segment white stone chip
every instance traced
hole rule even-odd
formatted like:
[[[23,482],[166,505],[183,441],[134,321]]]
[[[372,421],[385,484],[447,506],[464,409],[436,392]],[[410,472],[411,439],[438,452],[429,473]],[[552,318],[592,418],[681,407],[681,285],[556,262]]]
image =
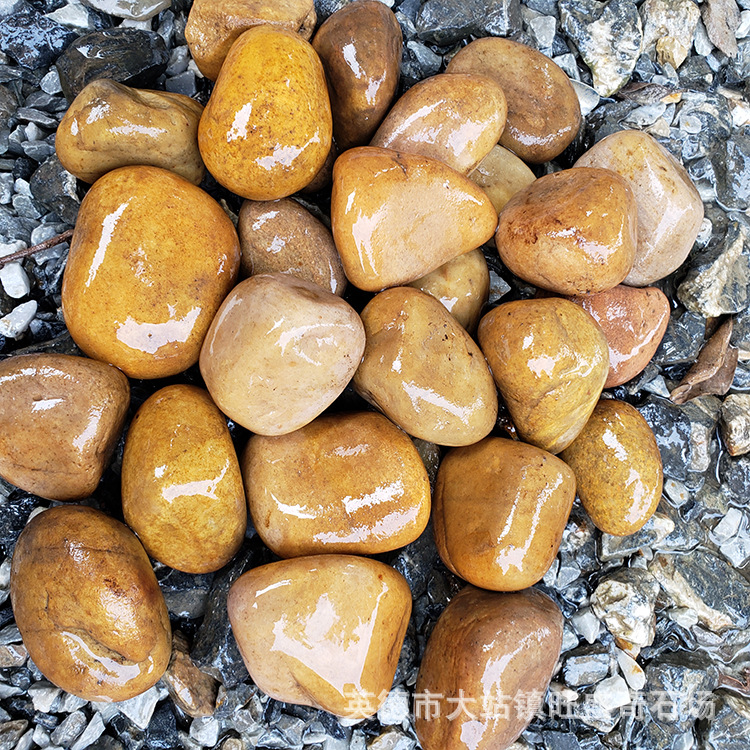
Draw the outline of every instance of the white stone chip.
[[[84,750],[96,741],[103,733],[105,729],[105,725],[100,713],[95,713],[93,717],[83,732],[71,747],[71,750]]]
[[[685,607],[677,607],[667,610],[667,615],[672,621],[685,628],[688,629],[699,622],[699,619],[697,615],[692,609]]]
[[[581,116],[586,117],[597,106],[600,100],[600,96],[595,89],[579,81],[571,79],[571,82],[578,98],[581,110]]]
[[[597,703],[607,710],[611,711],[631,703],[630,693],[626,681],[619,675],[614,676],[603,680],[596,686],[593,696]]]
[[[200,717],[194,719],[190,727],[189,736],[198,743],[204,747],[213,747],[217,744],[219,736],[220,728],[219,722],[213,717]]]
[[[28,690],[29,697],[30,697],[35,711],[43,713],[49,713],[55,701],[62,691],[57,687],[46,681],[40,681],[31,685]]]
[[[147,728],[154,711],[159,700],[159,693],[156,687],[153,687],[143,693],[128,700],[109,704],[115,707],[141,729]]]
[[[377,712],[377,717],[383,726],[393,725],[401,725],[403,721],[408,719],[409,713],[409,694],[400,686],[391,690],[388,694],[384,702]]]
[[[0,335],[11,338],[18,338],[23,335],[36,315],[37,309],[37,302],[33,300],[20,304],[7,315],[0,319]]]
[[[71,0],[67,5],[50,13],[45,16],[63,25],[76,28],[86,29],[89,25],[89,14],[87,9],[81,4],[75,0]]]
[[[30,282],[28,277],[20,262],[12,262],[0,268],[0,282],[6,294],[13,299],[19,299],[24,297],[30,293]]]
[[[590,607],[586,607],[575,614],[570,618],[573,626],[580,635],[585,638],[588,643],[592,644],[597,640],[600,630],[601,623]]]
[[[731,507],[710,533],[710,536],[715,543],[722,544],[736,535],[739,530],[743,518],[743,514],[738,508]]]
[[[52,95],[62,92],[61,84],[59,74],[56,68],[52,67],[48,73],[40,80],[40,88],[46,93]]]
[[[638,691],[642,690],[645,685],[646,679],[645,672],[636,661],[628,654],[620,649],[616,648],[615,653],[618,665],[629,686],[634,690]]]
[[[743,10],[740,14],[740,21],[735,31],[735,37],[738,39],[743,39],[750,36],[750,10]]]
[[[27,250],[27,244],[21,240],[14,240],[7,243],[0,243],[0,257],[4,257],[23,250]]]

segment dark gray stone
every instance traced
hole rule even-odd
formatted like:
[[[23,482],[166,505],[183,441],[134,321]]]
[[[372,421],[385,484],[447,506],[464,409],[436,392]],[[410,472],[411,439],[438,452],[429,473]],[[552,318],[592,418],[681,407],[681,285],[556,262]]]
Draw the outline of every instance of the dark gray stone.
[[[420,9],[416,21],[416,29],[420,39],[443,46],[452,44],[471,35],[480,36],[508,36],[521,32],[522,22],[519,0],[490,0],[486,2],[479,0],[427,0]]]
[[[719,693],[713,706],[713,718],[703,724],[699,731],[702,750],[746,750],[750,733],[750,701],[739,696]]]
[[[688,133],[684,130],[680,130],[681,148],[681,155],[684,162],[710,155],[717,143],[730,137],[732,129],[732,117],[726,98],[712,93],[685,92],[679,113],[682,120],[688,117],[695,118],[701,123],[698,132]]]
[[[94,79],[107,78],[138,88],[149,88],[166,69],[169,59],[169,54],[163,39],[156,33],[133,28],[119,27],[114,29],[92,32],[77,39],[56,62],[63,91],[68,101],[72,101],[85,85]]]
[[[665,476],[684,481],[687,477],[691,449],[690,444],[691,426],[689,417],[676,405],[665,399],[650,395],[644,404],[637,407],[653,431],[661,454]]]
[[[563,669],[563,676],[566,684],[575,687],[594,684],[609,676],[610,654],[604,646],[586,646],[570,652],[565,661]]]
[[[733,134],[729,140],[719,142],[711,157],[716,175],[716,192],[718,200],[723,207],[729,210],[739,210],[744,211],[750,207],[750,135],[744,127],[739,133]]]
[[[52,156],[43,163],[34,173],[30,182],[31,193],[37,201],[56,214],[64,222],[71,225],[75,224],[80,203],[77,193],[77,180],[62,165],[56,155]]]
[[[673,311],[664,337],[652,360],[657,364],[664,365],[686,364],[694,362],[704,342],[706,320],[704,316],[680,308]]]
[[[76,34],[64,26],[46,17],[29,3],[23,2],[17,10],[9,16],[0,19],[0,50],[11,57],[20,65],[33,69],[47,67],[53,63],[65,49],[69,45],[75,40]]]
[[[741,506],[747,505],[748,499],[748,488],[750,488],[750,455],[734,457],[725,452],[720,459],[719,474],[722,490],[729,500],[735,504]]]
[[[548,731],[544,731],[542,735],[544,739],[544,744],[545,750],[581,750],[582,746],[573,734],[567,733]]]
[[[180,743],[178,738],[175,714],[171,702],[167,701],[160,704],[156,709],[153,715],[146,731],[146,742],[149,750],[168,750],[179,747]]]
[[[9,499],[5,500],[0,490],[0,547],[5,555],[11,555],[18,537],[25,526],[31,512],[37,507],[45,502],[34,496],[23,493],[19,489]]]

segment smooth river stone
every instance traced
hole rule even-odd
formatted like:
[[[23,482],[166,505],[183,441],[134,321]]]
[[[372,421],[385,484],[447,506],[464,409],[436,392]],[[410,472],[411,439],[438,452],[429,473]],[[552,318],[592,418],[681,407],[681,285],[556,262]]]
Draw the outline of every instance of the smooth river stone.
[[[139,408],[129,428],[122,463],[122,508],[125,521],[138,535],[149,555],[160,562],[183,572],[196,574],[216,571],[228,563],[241,546],[247,525],[247,514],[240,467],[225,419],[203,388],[187,385],[172,385],[157,391]]]
[[[559,455],[575,472],[579,498],[594,524],[606,534],[625,536],[637,532],[655,512],[661,498],[663,476],[661,458],[654,434],[646,421],[634,406],[612,399],[603,399],[597,404],[582,433]]]
[[[531,184],[536,179],[534,174],[522,160],[506,148],[496,145],[469,175],[470,179],[483,189],[491,201],[496,211],[500,213],[509,200],[517,193]]]
[[[123,524],[95,509],[75,505],[50,508],[36,515],[26,525],[15,546],[10,573],[10,596],[16,622],[31,659],[47,679],[64,690],[88,701],[124,701],[139,695],[157,683],[167,668],[171,652],[171,629],[167,608],[147,554],[134,534]]]
[[[242,256],[241,271],[246,276],[268,273],[283,272],[317,284],[328,291],[341,296],[346,289],[346,277],[330,231],[306,209],[293,199],[281,199],[273,202],[261,201],[245,201],[240,210],[238,228]]]
[[[459,51],[446,67],[446,73],[472,73],[485,75],[495,80],[504,91],[508,108],[506,124],[499,144],[511,150],[526,162],[543,163],[556,157],[571,143],[577,134],[581,123],[581,115],[578,97],[568,77],[551,59],[530,47],[504,38],[488,37],[477,39]]]
[[[594,295],[568,298],[582,307],[599,323],[606,338],[609,350],[609,372],[604,388],[611,388],[629,381],[644,370],[655,353],[666,331],[670,316],[669,300],[660,289],[654,287],[640,288],[619,285],[607,291]]]
[[[478,247],[491,238],[497,223],[497,215],[485,193],[467,178],[436,159],[372,147],[364,147],[348,150],[335,162],[331,203],[331,215],[333,235],[348,279],[362,290],[373,291],[408,283],[429,273],[453,258]]]
[[[317,20],[313,0],[193,0],[184,33],[192,57],[202,74],[212,80],[216,80],[226,57],[234,41],[245,31],[255,26],[266,25],[294,32],[307,41],[312,35]]]
[[[374,297],[361,313],[367,337],[366,350],[353,381],[355,390],[409,434],[427,441],[449,446],[470,445],[485,437],[494,426],[497,414],[497,395],[487,363],[478,346],[438,300],[412,287],[399,287],[384,291]]]
[[[481,75],[456,73],[435,75],[416,84],[402,95],[390,111],[373,138],[371,145],[438,159],[462,174],[468,174],[482,161],[497,143],[504,129],[507,111],[506,99],[502,89],[493,79]]]
[[[584,507],[594,523],[602,531],[611,535],[624,536],[637,532],[651,517],[659,504],[662,493],[663,474],[661,456],[652,430],[636,408],[624,402],[612,399],[601,399],[597,405],[581,433],[560,456],[575,472],[578,493]]]
[[[197,361],[204,337],[216,312],[238,275],[240,258],[239,243],[234,226],[220,205],[202,190],[173,173],[155,167],[133,166],[110,171],[95,183],[82,202],[72,239],[62,287],[62,306],[66,324],[76,344],[90,357],[114,364],[132,378],[159,378],[181,373]]]
[[[90,82],[77,96],[65,114],[56,132],[55,149],[62,165],[78,179],[92,183],[108,171],[127,165],[150,165],[173,171],[195,185],[201,183],[205,170],[197,145],[197,130],[203,106],[189,97],[175,93],[134,89],[111,80],[101,79]]]
[[[476,328],[483,306],[488,300],[490,283],[488,266],[481,249],[476,249],[451,260],[434,271],[408,284],[436,298],[468,332],[473,333]]]
[[[338,716],[356,719],[372,716],[377,712],[392,684],[411,611],[411,593],[405,579],[391,567],[371,559],[347,555],[318,555],[287,560],[255,568],[244,574],[233,584],[228,597],[229,619],[243,659],[253,681],[264,692],[276,700],[319,708]]]
[[[338,148],[342,151],[367,144],[388,110],[398,85],[402,48],[401,28],[392,11],[378,0],[361,0],[346,5],[332,14],[319,28],[312,43],[324,66],[328,83],[334,126],[334,134]]]
[[[513,593],[494,593],[467,586],[452,599],[440,617],[428,641],[417,679],[415,705],[415,729],[423,750],[507,750],[528,725],[541,705],[561,651],[563,630],[563,617],[558,607],[549,597],[534,589]]]
[[[599,167],[613,170],[625,178],[634,192],[638,214],[638,240],[634,264],[623,283],[634,286],[646,286],[668,275],[679,267],[687,257],[695,241],[704,217],[704,207],[699,194],[686,171],[667,150],[648,134],[641,131],[621,131],[604,138],[578,159],[576,167]]]
[[[365,334],[362,322],[356,312],[340,298],[316,285],[287,274],[260,274],[238,284],[227,297],[212,322],[200,355],[200,369],[210,394],[220,409],[232,419],[253,432],[262,435],[282,435],[308,424],[323,411],[340,395],[356,371],[365,347]]]
[[[198,143],[206,167],[223,186],[242,197],[253,200],[272,200],[288,196],[307,186],[316,176],[326,161],[331,146],[332,123],[330,106],[323,67],[311,45],[293,32],[266,26],[257,26],[246,31],[236,40],[227,56],[199,124]]]
[[[447,567],[474,586],[497,591],[517,591],[528,587],[541,580],[555,559],[575,496],[576,487],[574,474],[562,460],[536,447],[504,438],[489,437],[473,445],[449,451],[440,465],[434,496],[434,534],[439,553]]]
[[[61,501],[87,498],[96,488],[118,440],[125,420],[130,399],[128,380],[117,368],[87,358],[60,354],[33,354],[9,357],[0,363],[0,476],[24,490],[48,499]]]
[[[605,169],[577,168],[549,174],[536,180],[509,200],[500,214],[495,240],[499,255],[511,272],[540,288],[568,295],[594,294],[611,288],[622,282],[630,270],[635,256],[637,237],[637,209],[634,195],[627,182],[614,172]]]
[[[567,447],[579,434],[597,403],[608,373],[608,348],[603,332],[593,318],[579,306],[565,299],[549,298],[508,302],[495,308],[481,319],[478,329],[478,339],[519,434],[524,441],[555,454]]]
[[[287,435],[276,437],[252,436],[241,461],[249,508],[257,533],[274,553],[284,558],[323,553],[377,554],[399,548],[415,540],[425,528],[430,515],[430,482],[421,458],[409,437],[385,417],[373,412],[322,416],[308,425]]]

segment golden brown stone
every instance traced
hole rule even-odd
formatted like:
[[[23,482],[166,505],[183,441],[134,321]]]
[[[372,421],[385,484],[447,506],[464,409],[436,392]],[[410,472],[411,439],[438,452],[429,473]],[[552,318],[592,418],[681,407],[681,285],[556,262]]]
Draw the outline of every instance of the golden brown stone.
[[[509,200],[518,192],[531,184],[536,179],[533,173],[520,158],[504,147],[496,145],[487,155],[474,170],[469,174],[469,178],[482,188],[490,199],[496,211],[500,213]]]

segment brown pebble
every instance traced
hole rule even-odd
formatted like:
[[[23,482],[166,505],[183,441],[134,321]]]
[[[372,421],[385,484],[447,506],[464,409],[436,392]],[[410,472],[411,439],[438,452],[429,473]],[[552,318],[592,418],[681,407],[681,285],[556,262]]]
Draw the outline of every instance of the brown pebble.
[[[199,669],[189,656],[187,640],[180,631],[173,631],[172,653],[169,665],[162,679],[174,703],[189,716],[194,717],[212,716],[215,711],[219,683],[211,676]]]

